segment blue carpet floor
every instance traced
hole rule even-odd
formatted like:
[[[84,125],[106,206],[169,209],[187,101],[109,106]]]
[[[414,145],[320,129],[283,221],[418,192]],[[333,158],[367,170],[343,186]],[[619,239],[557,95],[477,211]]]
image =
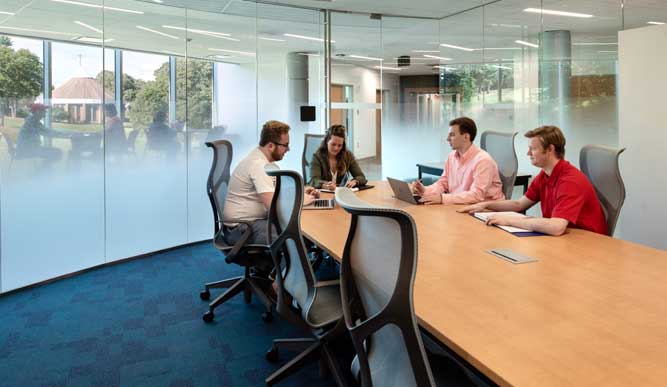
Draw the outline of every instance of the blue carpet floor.
[[[198,298],[203,283],[242,274],[239,267],[225,264],[220,253],[207,242],[104,268],[35,288],[0,297],[0,386],[263,386],[265,378],[294,354],[285,353],[278,365],[267,362],[263,356],[274,338],[303,336],[300,332],[278,317],[271,323],[264,323],[260,317],[262,310],[258,302],[246,305],[241,294],[217,309],[215,322],[206,325],[200,317],[207,309],[207,303]],[[316,362],[283,382],[278,386],[331,386],[333,381],[319,378]],[[215,289],[212,296],[219,294]]]

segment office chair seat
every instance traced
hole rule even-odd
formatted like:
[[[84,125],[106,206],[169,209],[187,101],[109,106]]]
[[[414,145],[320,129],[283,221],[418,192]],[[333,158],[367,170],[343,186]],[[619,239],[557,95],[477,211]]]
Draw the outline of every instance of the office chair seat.
[[[231,257],[227,263],[234,263],[243,266],[254,266],[266,262],[267,265],[274,267],[270,253],[267,249],[266,245],[256,244],[248,244],[243,246],[241,252],[234,257]],[[226,253],[232,250],[234,246],[226,243],[220,233],[214,237],[213,245],[221,252]]]
[[[338,321],[342,318],[342,311],[340,307],[340,289],[338,281],[331,281],[331,284],[325,283],[325,286],[316,288],[315,296],[312,303],[309,307],[306,314],[309,324],[314,327],[323,327],[334,323]]]

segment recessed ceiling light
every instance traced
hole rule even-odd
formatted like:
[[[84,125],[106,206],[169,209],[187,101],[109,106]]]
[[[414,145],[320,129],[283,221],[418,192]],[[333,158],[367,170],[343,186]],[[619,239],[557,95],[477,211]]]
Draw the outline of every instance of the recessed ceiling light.
[[[225,36],[232,36],[228,33],[225,33],[213,31],[196,29],[166,25],[162,25],[163,28],[172,29],[190,32],[207,34]]]
[[[301,35],[285,33],[285,34],[282,35],[284,36],[302,39],[315,41],[324,42],[324,39],[313,37]],[[331,43],[335,43],[335,41],[331,40],[330,41]]]
[[[102,34],[103,32],[103,31],[99,29],[89,25],[80,21],[74,21],[74,23],[75,23],[86,28],[99,33]]]
[[[663,25],[665,24],[664,22],[648,21],[647,24],[659,25]]]
[[[182,56],[183,55],[182,53],[178,53],[173,51],[165,50],[161,50],[161,52],[166,54],[178,56]]]
[[[106,43],[110,42],[114,40],[113,38],[105,39],[90,37],[84,37],[75,38],[74,40],[83,42],[94,43]]]
[[[309,53],[303,53],[299,52],[298,54],[300,55],[312,57],[317,57],[321,56],[319,54]]]
[[[179,39],[178,37],[155,30],[142,26],[138,25],[137,24],[136,28],[149,32],[163,36],[168,37],[172,39]]]
[[[16,14],[15,13],[3,11],[0,11],[0,14],[8,15],[12,16]]]
[[[522,48],[516,47],[484,47],[486,48],[475,49],[475,51],[494,50],[519,50]]]
[[[94,8],[99,8],[107,10],[137,14],[144,14],[144,12],[121,8],[111,7],[94,4],[76,1],[68,0],[52,0],[50,1],[55,2],[69,4],[83,6]]]
[[[285,40],[284,39],[280,39],[264,37],[259,37],[259,39],[263,40],[272,41],[281,42],[285,42]]]
[[[248,52],[232,50],[223,49],[213,48],[208,48],[208,50],[213,51],[223,52],[232,53],[250,56],[254,56],[257,55],[253,52]]]
[[[523,27],[521,25],[507,24],[495,24],[493,23],[489,25],[495,27],[513,28],[519,28]]]
[[[413,61],[428,61],[432,60],[430,58],[418,57],[411,57],[410,60]],[[393,57],[393,59],[397,60],[403,58],[397,57]]]
[[[427,58],[437,59],[441,60],[448,61],[452,60],[452,58],[442,57],[432,55],[424,54],[423,56]]]
[[[196,29],[166,25],[162,25],[163,28],[176,30],[185,31],[189,33],[193,33],[208,36],[214,37],[227,40],[234,41],[240,41],[239,39],[231,38],[229,33],[224,33],[213,31]]]
[[[36,29],[24,28],[16,27],[0,26],[0,29],[14,30],[19,31],[34,32],[51,34],[60,35],[72,36],[76,36],[79,34],[64,32],[53,31],[47,30]]]
[[[456,49],[466,51],[474,51],[474,49],[464,47],[453,45],[442,43],[440,43],[440,46]]]
[[[572,45],[583,46],[589,46],[608,45],[618,45],[618,43],[616,42],[575,42],[577,43],[572,43]]]
[[[402,70],[400,68],[396,68],[384,66],[374,66],[374,68],[384,70],[391,70],[398,71]]]
[[[520,40],[515,40],[515,44],[516,43],[527,46],[535,48],[539,48],[539,45],[535,44]]]
[[[384,59],[380,58],[370,57],[365,56],[353,55],[347,55],[351,58],[361,59],[370,60],[382,61]]]
[[[536,8],[527,8],[522,11],[524,12],[531,13],[544,14],[560,16],[574,17],[581,18],[590,18],[595,15],[579,13],[562,11],[544,9]]]

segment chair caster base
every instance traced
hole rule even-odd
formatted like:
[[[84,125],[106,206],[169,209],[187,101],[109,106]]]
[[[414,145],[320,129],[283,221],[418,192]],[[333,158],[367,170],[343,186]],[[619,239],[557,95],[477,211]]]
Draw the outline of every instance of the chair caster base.
[[[207,311],[209,312],[204,313],[202,317],[203,321],[207,323],[209,323],[213,321],[214,317],[215,317],[213,312],[211,311]]]
[[[268,362],[275,363],[279,360],[279,353],[277,347],[274,346],[269,350],[266,352],[265,356]]]
[[[204,290],[205,291],[200,292],[200,299],[204,301],[206,301],[210,299],[210,293],[208,289]]]
[[[268,312],[264,312],[261,317],[264,322],[267,323],[272,322],[273,320],[273,315],[271,311],[266,311]]]

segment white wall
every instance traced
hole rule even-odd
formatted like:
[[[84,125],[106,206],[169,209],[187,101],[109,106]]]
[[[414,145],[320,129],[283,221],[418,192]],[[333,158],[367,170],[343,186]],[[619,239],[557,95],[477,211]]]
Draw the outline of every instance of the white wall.
[[[628,30],[619,32],[619,138],[620,146],[628,148],[621,157],[621,172],[625,182],[627,194],[626,201],[621,213],[617,235],[625,239],[645,244],[662,249],[667,249],[667,241],[664,222],[667,217],[667,208],[664,204],[667,193],[667,160],[664,150],[667,139],[664,92],[667,88],[667,76],[665,76],[665,63],[667,63],[667,25],[662,25]]]
[[[376,97],[376,91],[381,88],[380,72],[373,71],[365,68],[355,66],[353,67],[333,67],[332,74],[332,84],[353,85],[353,102],[355,106],[353,122],[353,139],[354,143],[352,148],[356,158],[360,159],[364,158],[375,157],[376,153],[376,109],[375,105]]]

